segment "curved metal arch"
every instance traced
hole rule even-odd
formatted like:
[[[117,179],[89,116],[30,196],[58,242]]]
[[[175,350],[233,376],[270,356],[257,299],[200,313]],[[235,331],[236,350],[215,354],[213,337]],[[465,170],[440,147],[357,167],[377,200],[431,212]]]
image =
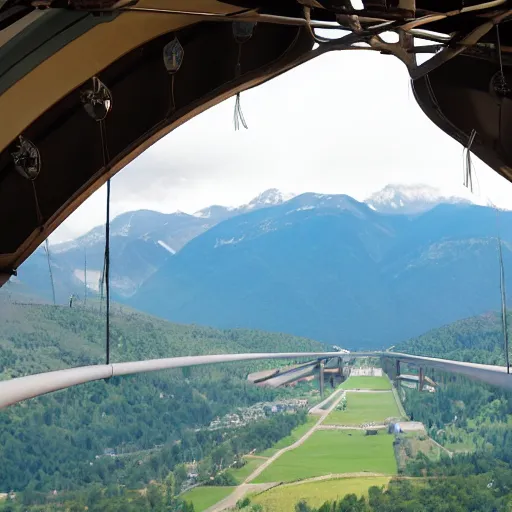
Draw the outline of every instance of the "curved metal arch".
[[[60,370],[11,379],[6,381],[0,381],[0,409],[24,400],[77,385],[98,380],[119,376],[170,369],[212,364],[261,360],[309,358],[323,357],[321,358],[339,357],[337,352],[298,352],[294,353],[259,353],[189,356],[142,361],[118,363],[114,363],[107,365],[97,365]]]
[[[33,192],[13,174],[12,149],[9,145],[0,154],[0,218],[9,219],[3,226],[0,242],[0,285],[16,272],[17,268],[62,221],[107,180],[159,139],[201,112],[241,91],[258,85],[319,54],[310,52],[313,44],[306,27],[270,24],[259,27],[257,33],[244,47],[243,73],[237,78],[234,73],[237,51],[228,23],[202,25],[197,24],[159,34],[121,56],[100,72],[99,78],[111,90],[115,106],[106,122],[108,143],[111,160],[104,169],[97,129],[84,112],[80,103],[80,90],[85,86],[81,82],[44,113],[36,117],[23,133],[41,152],[42,168],[36,187],[43,220],[41,225],[31,213],[33,206]],[[175,82],[176,107],[169,116],[169,77],[162,61],[162,48],[178,33],[186,56]],[[0,146],[17,132],[16,109],[8,105],[11,91],[18,91],[17,102],[24,84],[23,79],[0,97],[0,109],[8,106],[12,122],[2,123],[0,130]],[[58,52],[27,76],[33,86],[42,66],[48,68],[53,59],[62,59],[62,54]],[[144,23],[144,15],[127,12],[118,16],[116,22],[126,16],[135,16],[139,23]],[[112,22],[95,28],[105,31],[116,24]],[[160,20],[174,18],[150,14]],[[24,115],[29,115],[31,108],[23,108]],[[157,29],[162,33],[162,25],[156,24]],[[64,48],[69,51],[71,44]]]

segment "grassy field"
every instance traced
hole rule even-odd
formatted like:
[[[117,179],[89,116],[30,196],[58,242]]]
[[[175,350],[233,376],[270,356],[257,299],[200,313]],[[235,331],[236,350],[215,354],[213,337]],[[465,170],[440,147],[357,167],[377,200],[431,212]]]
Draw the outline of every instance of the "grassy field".
[[[420,452],[427,456],[431,461],[438,462],[443,451],[431,438],[422,433],[411,432],[406,434],[400,434],[397,439],[397,443],[394,447],[395,451],[395,455],[397,459],[399,468],[402,469],[406,467],[407,463],[415,459]]]
[[[252,483],[291,481],[331,474],[337,474],[359,472],[374,472],[392,475],[396,473],[397,468],[392,445],[394,437],[384,432],[374,436],[366,436],[364,431],[337,430],[317,431],[303,444],[294,450],[285,453],[280,457],[256,478]]]
[[[390,379],[386,376],[379,377],[365,376],[350,376],[346,381],[342,383],[341,387],[344,389],[359,389],[382,390],[392,390]]]
[[[296,503],[303,499],[312,507],[318,507],[326,501],[340,499],[347,494],[353,493],[359,496],[366,495],[370,486],[386,486],[391,477],[362,477],[360,478],[348,478],[325,480],[294,485],[280,486],[271,489],[255,496],[251,500],[252,503],[262,505],[264,512],[294,512]]]
[[[288,446],[289,446],[299,439],[317,422],[319,418],[312,416],[308,416],[307,421],[303,424],[293,429],[290,435],[282,439],[276,443],[273,447],[269,448],[258,454],[259,456],[269,457],[275,454],[279,450]]]
[[[369,422],[380,422],[389,417],[401,417],[394,397],[392,393],[367,393],[347,392],[347,409],[344,411],[336,410],[332,411],[323,423],[327,425],[331,424],[346,425],[359,425]]]
[[[194,506],[195,512],[201,512],[211,506],[228,496],[235,489],[232,487],[198,486],[180,496],[185,501],[191,502]]]
[[[253,458],[249,456],[244,458],[247,462],[243,467],[236,469],[230,469],[229,472],[236,480],[239,485],[256,469],[266,460],[262,458]]]

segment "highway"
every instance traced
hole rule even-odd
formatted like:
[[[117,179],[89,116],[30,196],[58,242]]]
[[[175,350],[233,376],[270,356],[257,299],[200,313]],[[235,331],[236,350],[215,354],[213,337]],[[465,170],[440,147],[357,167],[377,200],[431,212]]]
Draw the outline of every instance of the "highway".
[[[439,359],[385,351],[374,351],[372,352],[354,352],[350,353],[332,352],[258,353],[206,355],[181,357],[88,366],[48,372],[4,381],[0,381],[0,409],[24,400],[84,383],[113,377],[153,371],[209,364],[262,360],[285,359],[322,359],[341,358],[345,360],[363,357],[383,357],[414,365],[442,370],[446,372],[463,375],[501,388],[512,389],[512,375],[507,374],[505,366],[486,365]]]

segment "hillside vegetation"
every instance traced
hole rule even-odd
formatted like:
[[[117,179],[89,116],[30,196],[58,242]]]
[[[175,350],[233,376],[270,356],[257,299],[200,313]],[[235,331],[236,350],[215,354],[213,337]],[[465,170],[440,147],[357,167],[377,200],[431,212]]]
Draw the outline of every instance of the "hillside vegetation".
[[[431,330],[423,335],[396,345],[393,350],[399,352],[457,360],[487,364],[505,365],[503,334],[501,320],[501,314],[495,313],[489,313],[460,320],[445,326]],[[507,313],[509,327],[512,321],[512,313]]]
[[[223,221],[189,242],[145,281],[128,302],[136,307],[173,321],[191,322],[220,327],[242,326],[287,332],[302,335],[351,349],[382,348],[423,333],[430,329],[474,314],[500,308],[499,275],[495,214],[493,209],[463,204],[454,205],[444,204],[418,216],[384,215],[347,196],[339,195],[303,194],[281,205],[250,212]],[[510,212],[505,212],[501,226],[504,266],[509,269],[512,264]],[[511,275],[507,274],[507,286],[512,284]]]
[[[0,411],[0,467],[10,471],[0,471],[0,492],[23,489],[30,484],[35,490],[70,489],[95,483],[107,485],[113,482],[122,482],[133,489],[155,478],[163,479],[177,464],[205,457],[223,440],[221,432],[201,429],[218,416],[223,415],[237,407],[273,399],[291,391],[260,388],[246,383],[247,372],[273,363],[254,363],[204,366],[188,369],[160,372],[94,382],[31,400]],[[0,310],[0,379],[74,366],[104,362],[104,319],[97,310],[41,305],[3,304]],[[132,311],[114,307],[111,326],[112,361],[121,361],[211,353],[238,352],[322,350],[322,345],[313,341],[279,334],[242,330],[221,330],[173,324]],[[263,435],[263,426],[258,435],[259,444],[249,439],[243,442],[265,449],[297,425],[296,421],[287,423],[283,429],[276,423],[269,425],[269,442]],[[102,455],[108,448],[124,456],[113,459]]]

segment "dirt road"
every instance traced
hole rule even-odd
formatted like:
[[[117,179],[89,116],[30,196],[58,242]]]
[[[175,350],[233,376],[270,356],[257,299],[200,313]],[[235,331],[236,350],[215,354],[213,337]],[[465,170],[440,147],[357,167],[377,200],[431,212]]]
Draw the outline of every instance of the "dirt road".
[[[294,449],[303,444],[320,426],[328,415],[338,404],[344,395],[345,390],[339,390],[334,393],[338,394],[329,408],[323,411],[318,407],[328,400],[333,400],[333,394],[321,404],[319,404],[310,411],[310,414],[314,408],[317,414],[320,414],[318,421],[299,439],[291,445],[280,450],[269,458],[252,473],[248,476],[244,482],[236,488],[234,492],[226,498],[206,510],[205,512],[220,512],[236,506],[237,501],[244,497],[246,493],[250,492],[267,490],[281,482],[258,484],[251,484],[250,482],[260,475],[265,469],[284,453]]]

